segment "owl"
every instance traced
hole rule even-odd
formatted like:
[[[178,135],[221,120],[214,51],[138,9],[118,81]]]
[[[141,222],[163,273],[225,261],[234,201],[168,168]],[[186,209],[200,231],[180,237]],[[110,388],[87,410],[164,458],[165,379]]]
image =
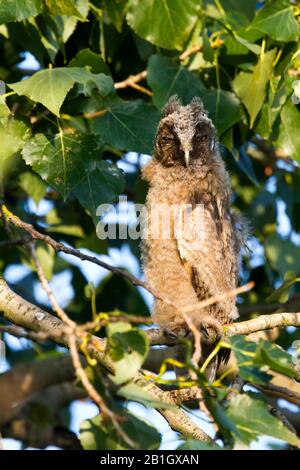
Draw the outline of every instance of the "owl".
[[[238,317],[235,298],[231,297],[203,308],[196,307],[198,303],[215,295],[225,293],[237,287],[239,273],[241,238],[240,223],[230,206],[230,180],[219,152],[214,125],[207,115],[199,98],[195,97],[187,106],[183,106],[177,97],[172,97],[164,108],[162,117],[159,123],[155,139],[153,157],[143,169],[142,176],[149,184],[146,205],[145,233],[142,252],[143,267],[146,279],[168,302],[156,300],[153,309],[154,320],[165,329],[166,334],[176,335],[180,331],[189,331],[180,311],[183,307],[191,306],[188,315],[201,334],[202,363],[216,344],[211,344],[212,330],[216,341],[220,339],[223,330],[222,325],[229,323]],[[207,374],[212,379],[221,360],[226,360],[226,350],[221,351],[217,359],[210,364]],[[164,226],[169,228],[168,234]]]

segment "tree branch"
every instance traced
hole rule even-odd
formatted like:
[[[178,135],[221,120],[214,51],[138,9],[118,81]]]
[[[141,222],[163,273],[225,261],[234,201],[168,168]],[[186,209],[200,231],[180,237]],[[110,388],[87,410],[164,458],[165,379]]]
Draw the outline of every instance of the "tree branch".
[[[81,449],[81,445],[79,440],[75,433],[71,432],[60,425],[59,412],[63,407],[68,405],[75,400],[86,398],[86,394],[84,390],[69,382],[65,382],[50,387],[34,395],[22,409],[20,413],[2,427],[2,432],[5,437],[21,440],[23,444],[39,448],[44,448],[50,445],[54,445],[64,449]],[[43,427],[38,419],[36,420],[34,410],[46,418],[43,421]]]
[[[224,335],[229,337],[238,334],[247,335],[261,331],[271,329],[278,327],[294,326],[296,327],[300,326],[300,312],[293,313],[289,312],[282,313],[277,313],[269,315],[261,315],[256,318],[241,322],[237,322],[229,325],[224,325]],[[152,345],[168,345],[170,346],[175,345],[178,340],[175,338],[171,338],[165,334],[164,328],[152,328],[146,331]]]
[[[34,394],[54,384],[60,383],[67,380],[75,380],[75,375],[70,356],[64,356],[23,364],[18,364],[10,370],[0,375],[0,388],[1,392],[0,399],[0,408],[1,412],[0,419],[0,426],[11,420]]]
[[[30,224],[24,222],[8,210],[5,205],[0,203],[1,212],[0,213],[3,223],[6,227],[10,223],[19,228],[26,231],[35,240],[40,240],[46,243],[56,251],[65,253],[76,257],[82,260],[91,262],[117,275],[119,275],[125,278],[135,286],[140,286],[146,289],[156,297],[160,298],[159,294],[146,283],[140,280],[130,273],[123,269],[112,266],[105,262],[98,259],[97,257],[85,254],[74,248],[69,247],[62,243],[57,241],[51,237],[38,231]]]
[[[69,337],[65,330],[65,326],[61,320],[33,305],[12,291],[2,277],[0,280],[0,311],[3,311],[6,318],[16,324],[34,331],[40,331],[47,334],[49,339],[51,339],[60,345],[69,346]],[[165,417],[172,429],[186,436],[208,442],[213,440],[203,431],[187,416],[183,410],[172,401],[170,397],[166,397],[166,402],[175,406],[170,409],[159,409],[158,411]],[[113,373],[114,371],[113,363],[107,355],[105,349],[106,341],[97,337],[93,337],[88,346],[89,354],[98,361],[97,362],[108,370]],[[146,379],[142,373],[138,373],[133,381],[144,389],[152,396],[154,400],[159,400],[164,404],[164,392],[153,383]]]

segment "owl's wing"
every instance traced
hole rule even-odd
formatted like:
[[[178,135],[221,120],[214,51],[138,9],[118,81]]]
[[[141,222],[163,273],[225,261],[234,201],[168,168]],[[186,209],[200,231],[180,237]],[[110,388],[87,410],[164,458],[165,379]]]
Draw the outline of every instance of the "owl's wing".
[[[184,267],[190,276],[191,282],[199,300],[203,300],[212,296],[226,292],[235,288],[237,284],[238,268],[238,260],[236,242],[230,214],[229,205],[227,201],[210,198],[210,200],[200,201],[192,205],[192,209],[188,219],[188,223],[181,224],[180,230],[176,233],[176,237],[179,257]],[[222,323],[226,323],[230,320],[230,316],[235,314],[235,299],[229,299],[209,309]],[[185,217],[181,213],[181,220]]]

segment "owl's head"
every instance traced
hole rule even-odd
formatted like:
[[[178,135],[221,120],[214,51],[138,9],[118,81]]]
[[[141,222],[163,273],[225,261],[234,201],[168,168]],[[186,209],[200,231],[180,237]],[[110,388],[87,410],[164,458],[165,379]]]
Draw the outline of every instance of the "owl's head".
[[[163,111],[163,116],[158,127],[155,140],[154,153],[154,157],[165,167],[182,166],[189,168],[194,168],[204,165],[214,153],[216,144],[215,135],[215,129],[212,123],[204,109],[200,98],[196,97],[186,106],[183,106],[178,98],[175,96],[170,98]]]

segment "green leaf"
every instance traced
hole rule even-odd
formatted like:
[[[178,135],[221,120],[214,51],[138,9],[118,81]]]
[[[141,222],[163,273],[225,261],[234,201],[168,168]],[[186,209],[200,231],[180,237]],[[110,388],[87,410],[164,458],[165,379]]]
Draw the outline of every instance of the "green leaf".
[[[114,165],[105,161],[101,161],[102,145],[97,136],[85,134],[61,134],[47,136],[42,134],[38,134],[25,145],[22,152],[22,155],[26,163],[31,166],[38,174],[61,194],[65,200],[72,190],[78,200],[89,211],[96,222],[96,210],[99,205],[103,203],[112,203],[123,187],[123,173]]]
[[[94,135],[76,134],[60,134],[50,135],[38,134],[25,145],[22,155],[26,163],[32,167],[41,177],[44,180],[52,186],[66,199],[72,190],[81,182],[84,177],[85,173],[91,169],[91,162],[100,160],[102,152],[102,143]]]
[[[267,297],[266,301],[269,302],[279,301],[280,302],[285,302],[288,298],[288,294],[290,287],[300,282],[300,277],[291,278],[293,279],[288,279],[284,282],[282,284],[279,288],[274,291],[271,295]],[[284,300],[281,299],[285,298],[284,299]]]
[[[159,118],[159,114],[154,107],[140,100],[125,102],[114,104],[108,107],[106,113],[101,117],[95,119],[92,127],[95,133],[100,134],[103,140],[107,143],[121,150],[128,151],[133,151],[148,154],[152,153],[154,137]]]
[[[111,75],[110,70],[100,55],[86,48],[87,49],[81,49],[74,58],[70,61],[69,66],[72,67],[84,67],[94,74],[102,73],[106,75]]]
[[[44,0],[45,5],[50,15],[56,16],[59,15],[73,16],[85,22],[85,18],[78,9],[74,0]]]
[[[89,94],[92,88],[96,88],[102,96],[106,96],[110,93],[114,91],[112,78],[103,74],[94,74],[85,69],[77,67],[62,67],[39,71],[29,78],[25,80],[8,85],[13,90],[20,95],[24,95],[34,101],[42,104],[57,116],[59,116],[61,106],[67,94],[76,82],[83,86],[81,91],[85,94]]]
[[[266,256],[272,268],[276,270],[283,278],[286,273],[290,271],[296,274],[300,274],[299,258],[300,252],[300,248],[292,243],[291,241],[282,239],[277,234],[273,234],[266,238],[265,243],[265,250]]]
[[[274,371],[290,377],[294,377],[297,375],[292,362],[290,354],[280,348],[280,347],[265,340],[260,340],[258,343],[250,340],[241,335],[236,335],[230,338],[230,342],[232,349],[235,353],[240,371],[241,375],[245,380],[254,382],[262,385],[270,380],[273,377],[260,370],[267,367]]]
[[[80,440],[82,445],[85,450],[124,450],[128,449],[128,445],[119,437],[110,424],[105,425],[99,415],[91,419],[82,422],[80,428]],[[139,419],[132,414],[127,412],[124,417],[125,421],[122,427],[126,433],[136,445],[137,449],[150,450],[157,449],[159,446],[161,441],[161,437],[157,430],[144,420]]]
[[[290,0],[270,0],[262,9],[258,10],[257,14],[251,25],[251,27],[259,30],[267,34],[270,38],[280,42],[284,42],[297,41],[299,33],[299,28],[296,19],[293,14],[292,6]]]
[[[165,409],[175,409],[177,405],[174,405],[156,400],[153,400],[152,395],[144,389],[136,384],[131,382],[121,387],[118,391],[118,395],[123,397],[129,400],[135,401],[142,404],[148,408]]]
[[[270,436],[287,442],[292,445],[299,446],[300,442],[297,436],[284,426],[282,422],[270,414],[268,411],[266,403],[257,399],[253,399],[248,395],[243,394],[233,397],[229,404],[226,414],[231,420],[235,422],[238,431],[237,435],[237,439],[248,445],[259,436],[264,435]]]
[[[117,0],[113,1],[109,0],[104,0],[104,11],[108,19],[115,27],[118,32],[121,32],[122,30],[123,21],[126,13],[127,7],[127,0]]]
[[[128,12],[126,17],[129,24],[136,33],[145,39],[161,47],[169,49],[182,49],[185,43],[193,29],[199,15],[201,6],[198,0],[164,0],[143,0],[142,2],[138,0],[129,0],[128,5]]]
[[[254,359],[254,363],[260,364],[262,366],[269,366],[273,371],[278,372],[289,377],[297,377],[297,373],[293,365],[292,359],[290,355],[285,351],[278,346],[267,341],[261,340],[258,344],[255,355]]]
[[[299,132],[300,124],[300,113],[296,106],[290,101],[287,101],[283,107],[280,114],[281,120],[278,139],[277,144],[283,151],[286,156],[290,156],[294,158],[300,164],[300,136]]]
[[[42,0],[0,0],[0,24],[16,21],[21,21],[27,18],[36,16],[41,12],[43,7]]]
[[[241,335],[236,335],[232,337],[231,336],[230,341],[231,347],[234,352],[236,357],[240,375],[245,381],[263,385],[267,383],[271,380],[272,376],[260,370],[262,365],[254,364],[254,359],[257,348],[257,344]]]
[[[207,450],[211,450],[216,451],[223,450],[221,447],[216,444],[211,444],[203,442],[197,440],[189,439],[182,444],[176,449],[179,450],[183,450],[188,451],[197,450],[201,450],[205,451]]]
[[[220,2],[222,6],[226,12],[234,11],[244,15],[250,20],[252,19],[254,15],[257,2],[257,0],[247,0],[246,2],[242,2],[239,0],[220,0]]]
[[[47,189],[47,185],[42,181],[40,177],[32,172],[26,171],[20,175],[19,180],[19,185],[28,195],[28,196],[32,198],[37,206],[45,194]]]
[[[49,281],[53,275],[53,271],[55,260],[55,251],[52,247],[41,242],[37,240],[36,245],[36,254],[39,260],[46,277]],[[31,256],[26,251],[21,248],[21,259],[23,264],[24,264],[34,271],[37,271],[36,265]]]
[[[194,73],[188,71],[185,67],[181,66],[171,59],[165,56],[157,54],[158,55],[152,55],[148,63],[147,76],[147,81],[154,93],[153,100],[154,104],[160,109],[168,100],[171,95],[177,94],[182,100],[185,105],[195,96],[203,96],[207,90],[199,78],[198,79]]]
[[[219,135],[221,135],[230,128],[236,123],[240,121],[240,103],[237,97],[233,93],[219,89],[215,90],[209,91],[202,97],[202,99],[204,106],[209,112],[209,116],[212,120],[217,129]]]
[[[6,178],[15,170],[17,161],[16,157],[26,141],[30,136],[30,131],[26,124],[22,121],[10,117],[6,119],[4,118],[0,126],[0,139],[1,143],[0,150],[0,195],[2,192]]]
[[[96,214],[98,206],[101,204],[111,203],[115,201],[117,197],[121,192],[124,186],[124,176],[122,171],[113,164],[106,161],[92,162],[87,171],[83,174],[80,182],[74,189],[74,193],[81,204],[84,207],[88,210],[96,224],[99,220]]]
[[[111,357],[115,364],[115,373],[112,378],[115,383],[120,384],[129,380],[137,373],[144,361],[149,351],[149,342],[148,338],[144,332],[137,328],[133,328],[130,323],[122,322],[118,322],[107,325],[108,346],[108,350]]]
[[[250,128],[252,128],[256,117],[261,109],[265,99],[266,93],[266,87],[271,77],[273,69],[273,64],[276,54],[276,49],[273,49],[265,53],[261,53],[258,62],[254,68],[252,73],[240,72],[233,82],[234,89],[236,93],[240,98],[248,111],[250,116]]]

